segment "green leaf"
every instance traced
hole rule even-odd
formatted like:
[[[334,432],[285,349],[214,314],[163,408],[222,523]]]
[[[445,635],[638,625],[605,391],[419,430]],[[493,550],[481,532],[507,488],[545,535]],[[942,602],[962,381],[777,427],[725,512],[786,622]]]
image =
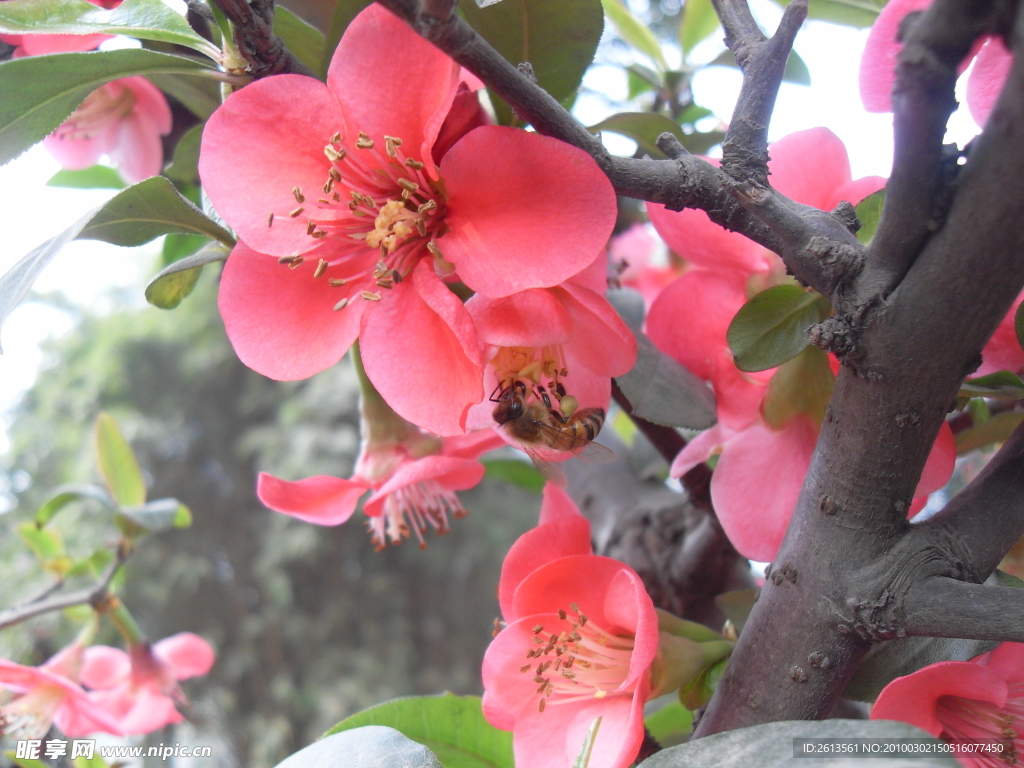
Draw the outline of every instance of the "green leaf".
[[[741,633],[758,595],[759,589],[754,588],[735,590],[718,595],[715,599],[715,603],[719,607],[736,629],[737,634]]]
[[[155,276],[146,288],[145,295],[148,302],[161,309],[174,309],[192,292],[198,280],[204,265],[226,259],[231,251],[220,243],[211,243],[198,252],[172,263]]]
[[[821,425],[834,385],[834,377],[829,364],[827,353],[809,344],[801,353],[781,365],[770,381],[768,389],[762,404],[762,413],[765,423],[779,430],[797,414],[807,414],[816,424]]]
[[[588,127],[587,130],[595,134],[601,131],[607,131],[626,136],[634,140],[642,150],[655,159],[662,159],[666,157],[656,144],[657,138],[663,133],[672,133],[682,144],[687,138],[679,124],[667,117],[660,114],[641,112],[615,114],[596,124]]]
[[[95,165],[89,168],[75,171],[63,170],[59,171],[46,182],[48,187],[86,189],[124,189],[127,185],[115,169],[100,165]]]
[[[1005,442],[1024,419],[1024,412],[1017,411],[999,413],[983,423],[959,432],[955,437],[956,452],[959,456],[973,450],[997,443]]]
[[[7,750],[2,754],[19,768],[52,768],[49,764],[41,760],[22,758],[16,758],[16,750]]]
[[[221,102],[220,83],[210,78],[171,74],[162,75],[149,75],[148,78],[159,88],[179,101],[202,120],[208,119],[219,106]]]
[[[866,28],[872,26],[878,15],[889,0],[810,0],[807,19],[825,21],[840,25],[858,28]],[[779,5],[784,7],[788,4],[789,0],[774,0]]]
[[[194,254],[206,244],[210,242],[205,236],[197,235],[171,234],[164,237],[161,258],[161,262],[165,267]]]
[[[594,58],[603,29],[604,17],[599,0],[517,0],[513,2],[502,2],[480,9],[473,0],[460,0],[459,7],[467,22],[511,63],[530,62],[539,85],[560,102],[570,100],[575,94],[586,70]],[[492,94],[492,99],[501,124],[510,124],[514,118],[511,109],[498,95]]]
[[[727,339],[737,365],[741,370],[751,372],[770,369],[796,356],[808,345],[807,332],[810,327],[831,314],[827,300],[815,291],[808,292],[795,285],[780,285],[768,289],[756,295],[743,306],[732,320],[727,332]]]
[[[133,451],[123,436],[114,418],[109,413],[101,412],[96,421],[95,434],[98,467],[114,499],[123,507],[134,507],[144,505],[146,498],[145,483]]]
[[[35,521],[38,526],[43,526],[50,522],[59,511],[72,502],[90,499],[98,502],[108,508],[114,508],[115,504],[106,489],[96,485],[76,484],[58,486],[39,509],[36,514]]]
[[[1014,319],[1014,325],[1016,337],[1020,346],[1024,349],[1024,301],[1016,308]]]
[[[325,45],[325,35],[315,27],[297,16],[287,8],[277,5],[275,11],[273,26],[274,33],[283,40],[288,49],[304,64],[314,72],[319,72],[323,57]]]
[[[322,61],[315,70],[325,77],[335,50],[340,40],[351,21],[363,10],[371,4],[374,0],[337,0],[334,9],[324,44]]]
[[[188,58],[140,49],[119,50],[81,53],[70,53],[18,58],[0,63],[0,164],[6,163],[53,132],[82,102],[94,90],[112,80],[133,75],[147,75],[159,73],[193,73],[211,70],[210,65]],[[6,0],[0,6],[2,10],[16,2],[32,3],[36,0]],[[82,0],[76,0],[99,12],[96,7]]]
[[[693,713],[677,702],[672,702],[645,718],[645,725],[651,736],[663,746],[669,746],[668,742],[690,733],[692,729]]]
[[[679,39],[685,56],[699,43],[705,39],[719,27],[719,20],[710,0],[686,0],[682,13],[683,16],[679,31]]]
[[[803,60],[795,51],[791,51],[783,76],[783,81],[806,86],[811,84],[810,72]],[[733,68],[738,68],[734,55],[731,50],[727,49],[706,66],[725,66]]]
[[[172,161],[163,174],[172,180],[187,184],[193,184],[198,182],[198,163],[204,124],[199,124],[192,127],[181,136],[175,148]]]
[[[638,95],[648,90],[653,90],[659,93],[664,86],[663,76],[638,63],[633,63],[626,67],[629,84],[629,91],[628,95],[629,99],[633,99]]]
[[[294,754],[278,764],[277,768],[443,768],[436,757],[427,747],[408,738],[395,729],[376,725],[370,725],[327,736]]]
[[[327,732],[328,736],[366,725],[382,725],[394,728],[409,738],[428,747],[436,754],[445,768],[513,768],[512,734],[498,729],[489,724],[482,714],[480,698],[472,696],[457,696],[447,693],[439,696],[402,698],[367,709],[346,719]]]
[[[113,559],[114,555],[110,550],[101,548],[94,551],[90,556],[75,563],[65,576],[69,578],[89,575],[98,576],[103,570]]]
[[[98,751],[95,751],[92,758],[87,758],[83,756],[77,757],[73,760],[75,768],[108,768],[108,764],[100,755]]]
[[[713,131],[701,132],[697,131],[692,133],[686,134],[682,142],[684,147],[692,154],[704,155],[713,147],[721,143],[725,137],[725,133],[721,131]]]
[[[877,230],[885,199],[885,189],[883,188],[864,198],[855,208],[856,214],[861,223],[861,227],[858,231],[856,236],[860,242],[866,245],[872,240]]]
[[[1024,384],[1018,376],[1009,371],[998,371],[988,375],[972,379],[965,380],[957,395],[961,397],[983,397],[1012,400],[1019,400],[1024,399]]]
[[[5,0],[0,6],[0,34],[63,34],[80,35],[101,33],[112,35],[121,34],[139,39],[150,40],[189,47],[214,59],[219,55],[217,49],[191,29],[184,17],[160,0],[125,0],[114,10],[106,10],[84,0]]]
[[[601,0],[604,11],[615,26],[622,38],[629,44],[649,58],[663,71],[668,69],[667,63],[664,57],[660,42],[651,30],[631,13],[629,9],[619,0]]]
[[[482,462],[486,470],[486,476],[518,486],[534,492],[541,492],[545,484],[545,479],[533,465],[525,462],[513,459],[495,459]]]
[[[121,514],[136,523],[152,531],[161,531],[173,528],[185,528],[191,525],[192,519],[191,510],[175,498],[163,498],[152,501],[140,506],[125,507],[121,508]]]
[[[59,532],[55,529],[47,527],[39,527],[33,522],[24,522],[19,524],[17,529],[19,534],[40,560],[47,561],[65,556],[65,547]]]

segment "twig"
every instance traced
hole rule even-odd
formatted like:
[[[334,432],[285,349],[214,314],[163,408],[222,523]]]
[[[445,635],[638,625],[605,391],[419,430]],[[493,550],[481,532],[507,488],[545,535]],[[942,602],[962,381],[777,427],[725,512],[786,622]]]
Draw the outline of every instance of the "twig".
[[[30,603],[19,607],[0,612],[0,630],[4,629],[43,614],[83,604],[97,605],[107,598],[109,586],[118,569],[127,559],[128,553],[120,546],[115,558],[93,586],[73,592]]]
[[[911,635],[1003,641],[1024,642],[1024,589],[990,586],[962,582],[949,578],[935,578],[919,584],[908,593],[904,605],[906,616],[906,634]]]
[[[249,74],[255,79],[277,74],[290,73],[314,76],[313,72],[295,56],[273,32],[274,0],[212,0],[235,27],[236,44],[242,54],[250,64]]]

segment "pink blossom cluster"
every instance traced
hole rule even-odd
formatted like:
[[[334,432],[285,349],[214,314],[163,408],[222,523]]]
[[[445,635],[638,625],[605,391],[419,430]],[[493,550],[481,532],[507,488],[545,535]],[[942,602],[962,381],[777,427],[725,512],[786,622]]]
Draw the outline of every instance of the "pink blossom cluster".
[[[0,687],[16,694],[10,701],[0,706],[0,732],[20,738],[42,738],[53,724],[71,738],[99,732],[121,735],[144,734],[184,720],[176,705],[188,703],[178,685],[181,680],[206,674],[214,663],[214,651],[204,639],[192,633],[180,633],[150,645],[145,642],[129,646],[129,652],[102,645],[86,647],[77,640],[37,668],[0,659]]]

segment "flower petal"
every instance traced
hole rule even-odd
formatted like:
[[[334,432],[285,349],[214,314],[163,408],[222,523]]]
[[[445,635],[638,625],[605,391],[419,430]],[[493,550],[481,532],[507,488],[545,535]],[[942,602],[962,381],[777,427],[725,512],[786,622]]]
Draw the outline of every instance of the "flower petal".
[[[129,712],[122,717],[120,724],[126,734],[131,735],[147,734],[160,729],[170,724],[182,722],[185,718],[177,711],[174,700],[147,685],[136,692],[133,705]]]
[[[561,621],[557,613],[547,612],[526,616],[511,622],[492,640],[485,653],[482,666],[482,681],[486,692],[484,714],[491,723],[497,727],[511,729],[525,712],[536,709],[539,703],[539,697],[536,693],[537,686],[530,671],[521,672],[522,667],[531,660],[525,654],[537,647],[534,641],[536,636],[532,630],[537,624],[558,625]]]
[[[647,203],[648,217],[661,237],[672,250],[694,265],[717,271],[735,270],[747,275],[751,273],[766,271],[769,265],[762,247],[738,233],[732,232],[712,222],[703,210],[687,209],[677,212],[669,211],[661,204]]]
[[[467,408],[483,399],[482,374],[478,342],[472,320],[464,305],[436,276],[429,260],[420,260],[410,279],[396,284],[392,290],[383,292],[379,305],[365,315],[360,337],[362,358],[367,374],[384,399],[402,417],[422,428],[442,436],[464,433]]]
[[[72,52],[85,52],[94,50],[103,42],[114,37],[104,34],[74,35],[66,34],[57,35],[35,34],[21,35],[21,44],[24,49],[25,55],[31,56]]]
[[[896,59],[902,46],[896,39],[902,19],[910,12],[923,10],[929,6],[932,0],[891,0],[882,10],[870,30],[860,64],[859,82],[861,98],[866,110],[870,112],[892,112],[891,96],[895,80]]]
[[[364,504],[364,512],[370,516],[378,516],[383,513],[383,506],[387,496],[399,489],[429,480],[436,481],[448,490],[463,490],[474,487],[483,477],[485,469],[481,463],[472,459],[443,456],[429,456],[403,464]]]
[[[455,263],[464,282],[475,291],[495,298],[531,288],[554,286],[589,266],[605,246],[616,219],[616,197],[609,181],[587,152],[552,138],[507,127],[485,126],[468,133],[446,154],[440,169],[449,194],[447,221],[450,231],[439,242],[446,259]]]
[[[445,438],[441,453],[444,456],[475,459],[489,451],[504,447],[506,443],[493,428],[475,430],[466,434]]]
[[[573,328],[569,312],[552,289],[537,288],[517,292],[503,298],[489,298],[477,293],[466,302],[466,306],[476,326],[481,342],[492,345],[509,347],[514,346],[537,347],[567,343]]]
[[[949,422],[943,422],[929,455],[921,477],[914,493],[915,497],[924,496],[940,489],[949,481],[955,466],[956,454],[955,440]]]
[[[371,486],[360,482],[327,476],[316,476],[295,482],[284,481],[262,471],[258,476],[257,496],[266,507],[309,523],[330,526],[342,524],[348,520],[355,511],[359,499]]]
[[[850,181],[835,189],[827,196],[823,210],[833,210],[842,200],[856,206],[865,198],[871,194],[885,187],[888,179],[878,176],[868,176]]]
[[[67,737],[74,738],[82,737],[99,732],[104,732],[119,736],[127,735],[117,719],[90,699],[87,694],[82,693],[78,695],[70,695],[66,697],[54,715],[54,723]]]
[[[146,114],[138,114],[134,112],[120,121],[117,141],[114,147],[109,151],[109,155],[124,179],[131,184],[160,174],[163,167],[163,150],[160,131],[151,117]]]
[[[401,138],[410,157],[430,164],[432,157],[431,149],[452,104],[459,81],[460,68],[452,59],[416,33],[403,21],[379,5],[371,4],[349,24],[334,54],[328,72],[327,84],[341,103],[348,131],[346,138],[353,142],[357,133],[363,131],[379,142],[386,135]]]
[[[987,41],[978,54],[967,82],[966,101],[972,117],[979,126],[984,126],[1006,81],[1014,58],[1006,48],[1001,38],[993,37]]]
[[[580,554],[558,558],[538,567],[526,576],[516,589],[512,603],[512,613],[516,617],[570,608],[571,603],[579,604],[581,612],[587,615],[598,625],[606,627],[610,623],[605,612],[605,600],[610,585],[620,571],[630,569],[622,563],[611,558],[587,554]],[[622,626],[625,631],[636,632],[636,626]]]
[[[258,80],[231,95],[212,115],[204,128],[199,166],[203,187],[217,211],[248,245],[259,251],[277,256],[312,250],[320,242],[306,235],[307,222],[302,216],[288,217],[288,213],[297,207],[292,188],[298,187],[311,197],[324,184],[331,166],[323,151],[331,136],[343,126],[341,107],[328,87],[314,78],[297,75],[280,75]],[[277,213],[272,226],[268,226],[268,214]]]
[[[658,620],[653,603],[641,579],[632,569],[624,568],[610,582],[605,598],[604,612],[609,625],[605,629],[615,626],[633,629],[634,647],[630,660],[629,674],[619,687],[620,692],[630,690],[651,665],[658,651],[659,640]]]
[[[770,180],[771,186],[799,203],[825,209],[829,204],[833,191],[851,181],[850,165],[845,145],[830,129],[820,127],[791,133],[770,145],[769,150],[771,158],[769,162]]]
[[[1020,683],[1024,677],[1024,644],[1013,642],[1002,642],[992,651],[986,655],[985,665],[1011,685]]]
[[[159,641],[153,646],[153,654],[171,668],[176,679],[182,680],[207,674],[215,662],[215,654],[209,643],[203,638],[193,633],[182,632]]]
[[[241,361],[261,374],[277,380],[296,380],[306,378],[335,364],[343,356],[357,336],[361,317],[367,302],[355,301],[341,311],[333,312],[331,307],[345,296],[344,289],[358,296],[358,283],[346,289],[332,288],[325,277],[316,280],[312,277],[317,261],[315,256],[292,270],[279,263],[274,257],[255,251],[240,241],[227,260],[222,274],[218,303],[228,336]]]
[[[574,356],[584,361],[590,371],[612,377],[625,374],[634,366],[637,354],[637,339],[605,297],[589,289],[569,281],[552,290],[567,310],[572,322],[572,336],[571,341]]]
[[[720,425],[715,425],[701,433],[687,444],[673,460],[670,470],[670,475],[676,478],[680,477],[696,466],[702,463],[712,456],[725,442],[729,433]]]
[[[1016,336],[1015,323],[1016,311],[1024,298],[1024,293],[1021,293],[1014,302],[1010,309],[986,344],[982,351],[983,363],[974,375],[981,376],[1001,370],[1008,370],[1015,373],[1024,368],[1024,352]]]
[[[563,489],[548,482],[544,487],[538,523],[538,527],[544,525],[558,522],[564,520],[572,520],[581,519],[582,515],[574,502]],[[576,551],[568,554],[578,554]]]
[[[808,468],[817,437],[816,430],[805,416],[797,416],[780,431],[772,430],[759,420],[726,442],[712,478],[711,487],[712,502],[726,535],[743,557],[767,563],[774,558],[788,525]]]
[[[80,681],[84,686],[95,689],[102,689],[111,688],[118,684],[129,676],[131,669],[131,662],[128,654],[119,649],[101,645],[96,645],[85,649],[84,661],[80,674]]]

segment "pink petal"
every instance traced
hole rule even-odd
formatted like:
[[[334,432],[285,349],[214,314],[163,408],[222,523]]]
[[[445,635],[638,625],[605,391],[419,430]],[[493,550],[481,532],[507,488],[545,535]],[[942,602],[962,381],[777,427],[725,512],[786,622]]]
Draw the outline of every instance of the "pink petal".
[[[954,436],[948,423],[944,422],[940,429],[935,442],[931,450],[914,494],[915,497],[925,496],[944,487],[952,475],[956,458],[956,450]]]
[[[931,4],[931,0],[891,0],[882,10],[871,29],[861,59],[859,80],[861,97],[866,110],[870,112],[892,112],[891,96],[895,80],[895,70],[897,57],[902,46],[896,39],[900,24],[904,16],[913,11],[923,10]]]
[[[974,375],[981,376],[1003,370],[1007,370],[1017,373],[1024,365],[1024,352],[1017,338],[1015,328],[1015,319],[1016,311],[1024,298],[1024,291],[1017,298],[983,349],[982,354],[983,363]]]
[[[620,562],[606,557],[584,554],[562,557],[540,566],[526,576],[515,590],[512,608],[515,617],[564,609],[568,610],[571,602],[578,604],[582,613],[589,617],[598,625],[607,627],[609,622],[605,612],[605,601],[609,586],[620,571],[629,568]],[[624,625],[623,630],[634,632],[637,627]]]
[[[31,56],[60,53],[92,51],[106,40],[114,38],[110,35],[101,34],[79,35],[62,35],[28,34],[22,36],[21,44],[24,49],[26,55]]]
[[[974,663],[950,661],[935,663],[906,676],[895,679],[883,689],[872,708],[870,718],[874,720],[885,719],[906,722],[938,737],[944,728],[936,717],[937,700],[942,696],[947,695],[994,703],[998,708],[1005,705],[1008,691],[1006,682],[991,669]]]
[[[435,275],[430,260],[421,260],[413,272],[412,279],[395,285],[393,290],[383,292],[382,299],[372,312],[366,313],[360,335],[363,363],[370,379],[389,405],[406,420],[441,436],[464,433],[467,408],[483,399],[482,373],[478,342],[472,320],[464,305]]]
[[[86,648],[83,666],[80,673],[80,680],[83,685],[95,689],[112,688],[127,678],[131,671],[131,662],[128,654],[121,650],[107,646],[98,645]]]
[[[689,208],[678,212],[669,211],[661,204],[647,203],[647,210],[650,221],[669,247],[687,261],[697,266],[716,271],[736,270],[746,276],[752,273],[766,271],[768,267],[763,248],[740,234],[727,230],[712,222],[704,211]]]
[[[134,703],[129,712],[122,717],[120,724],[126,734],[131,735],[147,734],[165,727],[170,724],[182,722],[184,718],[176,709],[175,703],[172,699],[149,687],[145,686],[136,693]]]
[[[760,418],[760,408],[766,393],[770,378],[775,369],[751,374],[742,372],[735,365],[730,351],[722,349],[712,376],[717,403],[717,412],[719,423],[733,430],[743,429]]]
[[[572,331],[572,321],[569,312],[552,289],[537,288],[517,292],[502,298],[490,298],[477,294],[470,298],[465,305],[475,323],[481,342],[497,346],[517,346],[538,347],[567,343]]]
[[[359,499],[370,487],[364,483],[327,476],[316,476],[295,482],[284,481],[262,471],[258,476],[257,496],[264,505],[274,510],[313,524],[332,526],[346,522],[354,512]]]
[[[153,176],[159,175],[163,167],[163,149],[159,130],[150,115],[133,113],[120,121],[117,141],[114,147],[109,151],[109,155],[124,179],[131,184]]]
[[[350,23],[335,52],[328,71],[327,84],[341,103],[348,132],[346,138],[354,142],[357,132],[366,132],[375,140],[382,141],[385,135],[401,138],[410,157],[429,163],[432,158],[431,149],[452,104],[458,83],[460,68],[447,55],[415,33],[402,21],[379,5],[372,4]]]
[[[454,144],[466,134],[475,128],[490,124],[490,120],[486,113],[483,109],[476,92],[460,85],[460,89],[456,94],[450,110],[443,123],[432,148],[432,157],[436,165],[440,164],[441,160]]]
[[[1001,38],[992,37],[983,46],[977,56],[967,82],[966,101],[972,117],[979,126],[984,126],[1006,81],[1014,58],[1006,48]]]
[[[711,380],[724,350],[731,359],[726,338],[727,329],[736,313],[747,300],[742,280],[736,273],[724,274],[701,269],[689,271],[665,288],[652,305],[646,321],[647,333],[656,346],[700,378]]]
[[[553,290],[568,312],[572,322],[572,340],[573,354],[586,362],[586,367],[593,372],[610,376],[619,376],[628,372],[636,362],[637,350],[636,338],[604,296],[570,281]]]
[[[448,490],[464,490],[473,487],[479,483],[485,472],[485,467],[476,460],[443,456],[429,456],[421,459],[404,463],[364,504],[364,512],[371,517],[383,514],[383,505],[388,495],[401,488],[430,480],[436,481]]]
[[[153,654],[171,668],[176,679],[182,680],[207,674],[215,661],[214,651],[207,641],[195,633],[183,632],[166,638],[153,645]]]
[[[68,738],[77,738],[103,731],[120,737],[126,734],[117,719],[90,699],[84,693],[76,696],[72,695],[65,698],[58,710],[54,714],[54,723]]]
[[[833,210],[839,202],[844,201],[856,205],[869,195],[885,187],[887,183],[887,179],[877,176],[868,176],[845,183],[831,192],[827,197],[823,206],[823,210]]]
[[[503,447],[507,444],[494,429],[488,428],[477,430],[466,434],[449,437],[444,439],[441,455],[475,459],[489,451]]]
[[[166,98],[162,92],[146,78],[139,76],[134,76],[115,81],[130,89],[134,94],[136,102],[132,110],[137,113],[146,115],[151,119],[157,130],[162,136],[169,133],[172,127],[172,115]]]
[[[0,659],[0,687],[23,693],[42,685],[48,685],[58,687],[70,693],[81,693],[82,690],[79,685],[65,677],[43,668],[20,665],[5,659]]]
[[[687,444],[673,460],[670,470],[670,475],[676,478],[680,477],[696,466],[708,460],[725,442],[729,433],[720,425],[716,425],[702,432]]]
[[[774,431],[760,421],[738,433],[726,443],[712,477],[711,488],[712,502],[723,528],[731,542],[742,555],[756,561],[769,562],[774,558],[786,530],[806,474],[817,437],[816,431],[807,417],[797,416],[780,431]]]
[[[292,190],[296,185],[312,198],[324,184],[331,166],[324,154],[324,147],[334,133],[343,127],[341,107],[327,86],[313,78],[296,75],[280,75],[258,80],[233,94],[215,111],[204,128],[199,165],[203,186],[218,212],[248,245],[262,252],[282,256],[312,250],[319,242],[306,235],[306,218],[285,215],[297,206]],[[267,224],[270,211],[278,214],[271,227]]]
[[[630,673],[617,690],[622,691],[630,690],[651,665],[657,653],[659,641],[658,619],[653,603],[640,578],[632,569],[624,568],[609,583],[605,599],[604,611],[607,624],[604,628],[611,631],[613,627],[631,628],[634,635],[634,649],[630,659]]]
[[[505,708],[503,704],[498,698],[493,691],[485,689],[481,704],[482,710],[485,717],[490,724],[499,729],[509,731],[513,731],[516,720],[515,716]]]
[[[510,623],[523,615],[522,611],[517,611],[514,602],[516,591],[526,578],[542,566],[562,558],[578,555],[592,555],[590,523],[584,517],[577,516],[539,525],[523,534],[512,546],[504,559],[498,589],[498,596],[503,618]],[[550,504],[547,489],[553,487],[549,482],[545,490],[545,504]],[[544,611],[557,610],[560,606],[547,605]]]
[[[1004,679],[1009,684],[1017,684],[1024,680],[1024,644],[1013,642],[1002,642],[992,651],[986,655],[985,666]]]
[[[583,517],[573,501],[563,489],[550,483],[546,483],[544,487],[538,523],[537,527],[565,520],[575,520]],[[578,554],[576,551],[568,554]]]
[[[353,284],[343,289],[330,287],[326,277],[312,278],[318,260],[315,254],[294,270],[280,264],[274,257],[255,251],[240,241],[226,262],[221,278],[218,304],[229,339],[242,362],[265,376],[279,380],[294,380],[306,378],[335,364],[343,356],[357,336],[361,317],[367,302],[356,300],[340,311],[332,311],[332,306],[347,294],[357,297],[365,282]],[[372,264],[374,255],[370,253],[364,266]],[[358,270],[360,265],[352,264],[353,270]]]
[[[88,136],[77,137],[62,130],[63,126],[44,139],[43,143],[49,153],[67,170],[81,170],[95,165],[99,158],[113,148],[119,135],[119,127],[115,124],[110,124]]]
[[[610,236],[616,216],[616,199],[610,182],[587,153],[553,138],[506,127],[485,126],[468,133],[444,156],[441,171],[449,193],[447,221],[450,230],[439,243],[447,259],[456,264],[463,281],[475,291],[494,297],[506,296],[517,291],[560,284],[592,263]]]
[[[522,715],[538,706],[539,698],[536,694],[537,685],[533,680],[533,673],[519,671],[529,660],[525,653],[537,647],[534,641],[536,636],[532,630],[538,623],[556,627],[563,623],[556,612],[544,612],[523,617],[510,623],[492,640],[485,653],[482,666],[482,681],[485,689],[484,714],[494,726],[509,729],[517,726],[517,722]]]
[[[800,203],[823,209],[828,207],[833,191],[851,181],[850,165],[845,145],[830,129],[820,127],[791,133],[769,146],[769,160],[770,184],[781,193]]]

